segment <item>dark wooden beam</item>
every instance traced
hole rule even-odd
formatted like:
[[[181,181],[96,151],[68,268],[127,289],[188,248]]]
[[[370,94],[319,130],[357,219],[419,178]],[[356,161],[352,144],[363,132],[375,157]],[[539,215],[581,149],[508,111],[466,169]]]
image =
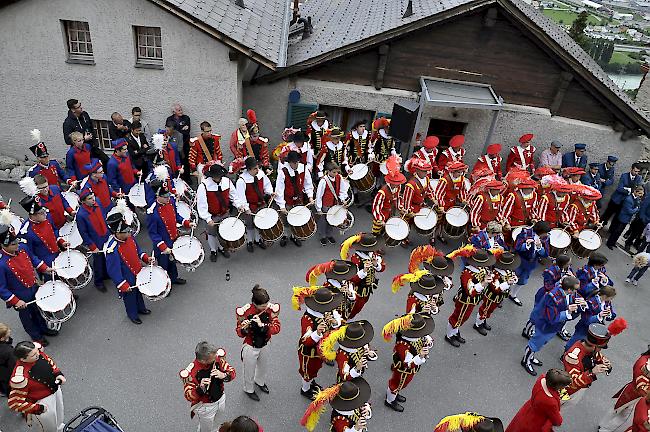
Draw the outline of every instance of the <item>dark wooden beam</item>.
[[[621,135],[621,140],[624,141],[635,138],[643,134],[644,133],[640,130],[636,129],[625,129]]]
[[[573,74],[563,71],[560,75],[560,79],[557,90],[553,98],[553,100],[550,106],[551,115],[555,115],[559,110],[569,85],[573,79]]]
[[[498,16],[498,12],[497,8],[493,7],[487,10],[484,17],[483,24],[484,26],[489,28],[494,27],[497,21]]]
[[[228,53],[229,60],[232,61],[237,61],[239,58],[239,52],[232,50],[231,49]]]
[[[388,44],[383,45],[379,46],[378,53],[378,61],[375,80],[375,88],[380,91],[383,86],[384,76],[387,64],[388,59],[388,55],[390,48]]]

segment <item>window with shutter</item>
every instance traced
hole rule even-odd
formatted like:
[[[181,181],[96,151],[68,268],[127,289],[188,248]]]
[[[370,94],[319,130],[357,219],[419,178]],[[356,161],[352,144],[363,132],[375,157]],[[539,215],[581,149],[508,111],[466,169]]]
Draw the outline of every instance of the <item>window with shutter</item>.
[[[304,131],[306,127],[306,122],[309,115],[314,112],[318,109],[318,104],[309,104],[297,103],[293,104],[289,103],[287,111],[287,116],[286,127],[290,127],[299,128]]]

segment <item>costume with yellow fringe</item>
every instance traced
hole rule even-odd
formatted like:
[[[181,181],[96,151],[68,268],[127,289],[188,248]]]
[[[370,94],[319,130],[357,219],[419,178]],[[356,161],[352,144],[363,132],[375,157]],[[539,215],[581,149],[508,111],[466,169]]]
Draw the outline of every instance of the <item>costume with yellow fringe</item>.
[[[387,398],[392,396],[393,401],[399,392],[407,387],[426,359],[420,357],[419,354],[425,343],[425,338],[420,338],[412,340],[407,340],[401,333],[406,330],[410,329],[414,318],[414,314],[406,314],[387,323],[383,328],[383,336],[385,341],[389,341],[394,334],[396,338],[393,350],[393,360],[391,366],[392,375],[388,382]]]
[[[312,432],[316,427],[328,404],[332,407],[332,411],[330,418],[330,432],[347,432],[358,429],[354,428],[362,418],[368,420],[371,416],[371,412],[368,404],[371,394],[371,390],[369,385],[363,378],[359,377],[352,380],[339,384],[334,385],[318,392],[313,402],[309,405],[301,419],[300,424],[305,427],[307,431]]]
[[[358,315],[368,301],[371,295],[378,286],[379,281],[375,273],[385,271],[386,265],[381,255],[377,252],[372,252],[364,251],[360,243],[362,236],[368,236],[365,234],[357,234],[348,238],[342,243],[340,257],[344,260],[348,259],[356,265],[358,270],[358,280],[353,280],[356,293],[356,298],[348,318],[351,319]],[[354,248],[354,252],[350,255],[350,248]]]

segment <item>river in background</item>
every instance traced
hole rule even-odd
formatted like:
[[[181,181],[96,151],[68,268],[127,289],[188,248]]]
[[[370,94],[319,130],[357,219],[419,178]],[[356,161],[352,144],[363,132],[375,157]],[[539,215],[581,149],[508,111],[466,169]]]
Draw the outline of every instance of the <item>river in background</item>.
[[[637,75],[631,75],[623,74],[625,75],[615,74],[608,74],[609,77],[621,88],[625,90],[633,90],[638,88],[643,77],[641,74]]]

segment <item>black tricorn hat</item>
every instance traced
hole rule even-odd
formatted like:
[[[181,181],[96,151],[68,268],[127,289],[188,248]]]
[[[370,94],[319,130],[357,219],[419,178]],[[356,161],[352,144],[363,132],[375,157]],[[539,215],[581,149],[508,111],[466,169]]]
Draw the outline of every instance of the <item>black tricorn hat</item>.
[[[361,320],[347,324],[344,338],[338,342],[340,346],[353,349],[362,347],[370,342],[374,336],[374,329],[371,323],[365,320]]]
[[[432,333],[435,328],[435,324],[433,318],[427,315],[419,314],[415,313],[412,318],[410,328],[401,332],[402,336],[410,338],[420,338],[428,335]]]
[[[440,276],[450,276],[454,271],[454,262],[449,258],[442,256],[434,256],[431,262],[425,261],[423,264],[424,268],[432,274]]]
[[[331,279],[339,281],[346,281],[352,279],[356,275],[357,271],[357,267],[353,262],[344,260],[334,260],[334,264],[332,270],[325,273],[326,279]]]
[[[519,256],[512,253],[508,251],[504,251],[495,262],[494,267],[503,270],[514,270],[520,266],[521,260]]]
[[[357,249],[363,251],[374,252],[380,250],[382,245],[378,237],[373,234],[367,233],[361,233],[359,241],[353,244],[352,246]]]
[[[437,277],[432,274],[425,274],[417,281],[410,283],[411,290],[425,295],[434,295],[442,293],[444,289],[444,281],[439,277]]]
[[[340,411],[351,411],[361,407],[370,399],[371,391],[370,385],[361,376],[342,383],[338,394],[334,397],[330,403],[333,409]]]
[[[321,110],[317,111],[316,110],[315,117],[317,119],[326,119],[328,116],[326,112]]]
[[[320,313],[330,312],[337,308],[342,303],[343,295],[339,292],[335,292],[326,287],[321,287],[312,296],[306,297],[304,302],[307,308]]]

